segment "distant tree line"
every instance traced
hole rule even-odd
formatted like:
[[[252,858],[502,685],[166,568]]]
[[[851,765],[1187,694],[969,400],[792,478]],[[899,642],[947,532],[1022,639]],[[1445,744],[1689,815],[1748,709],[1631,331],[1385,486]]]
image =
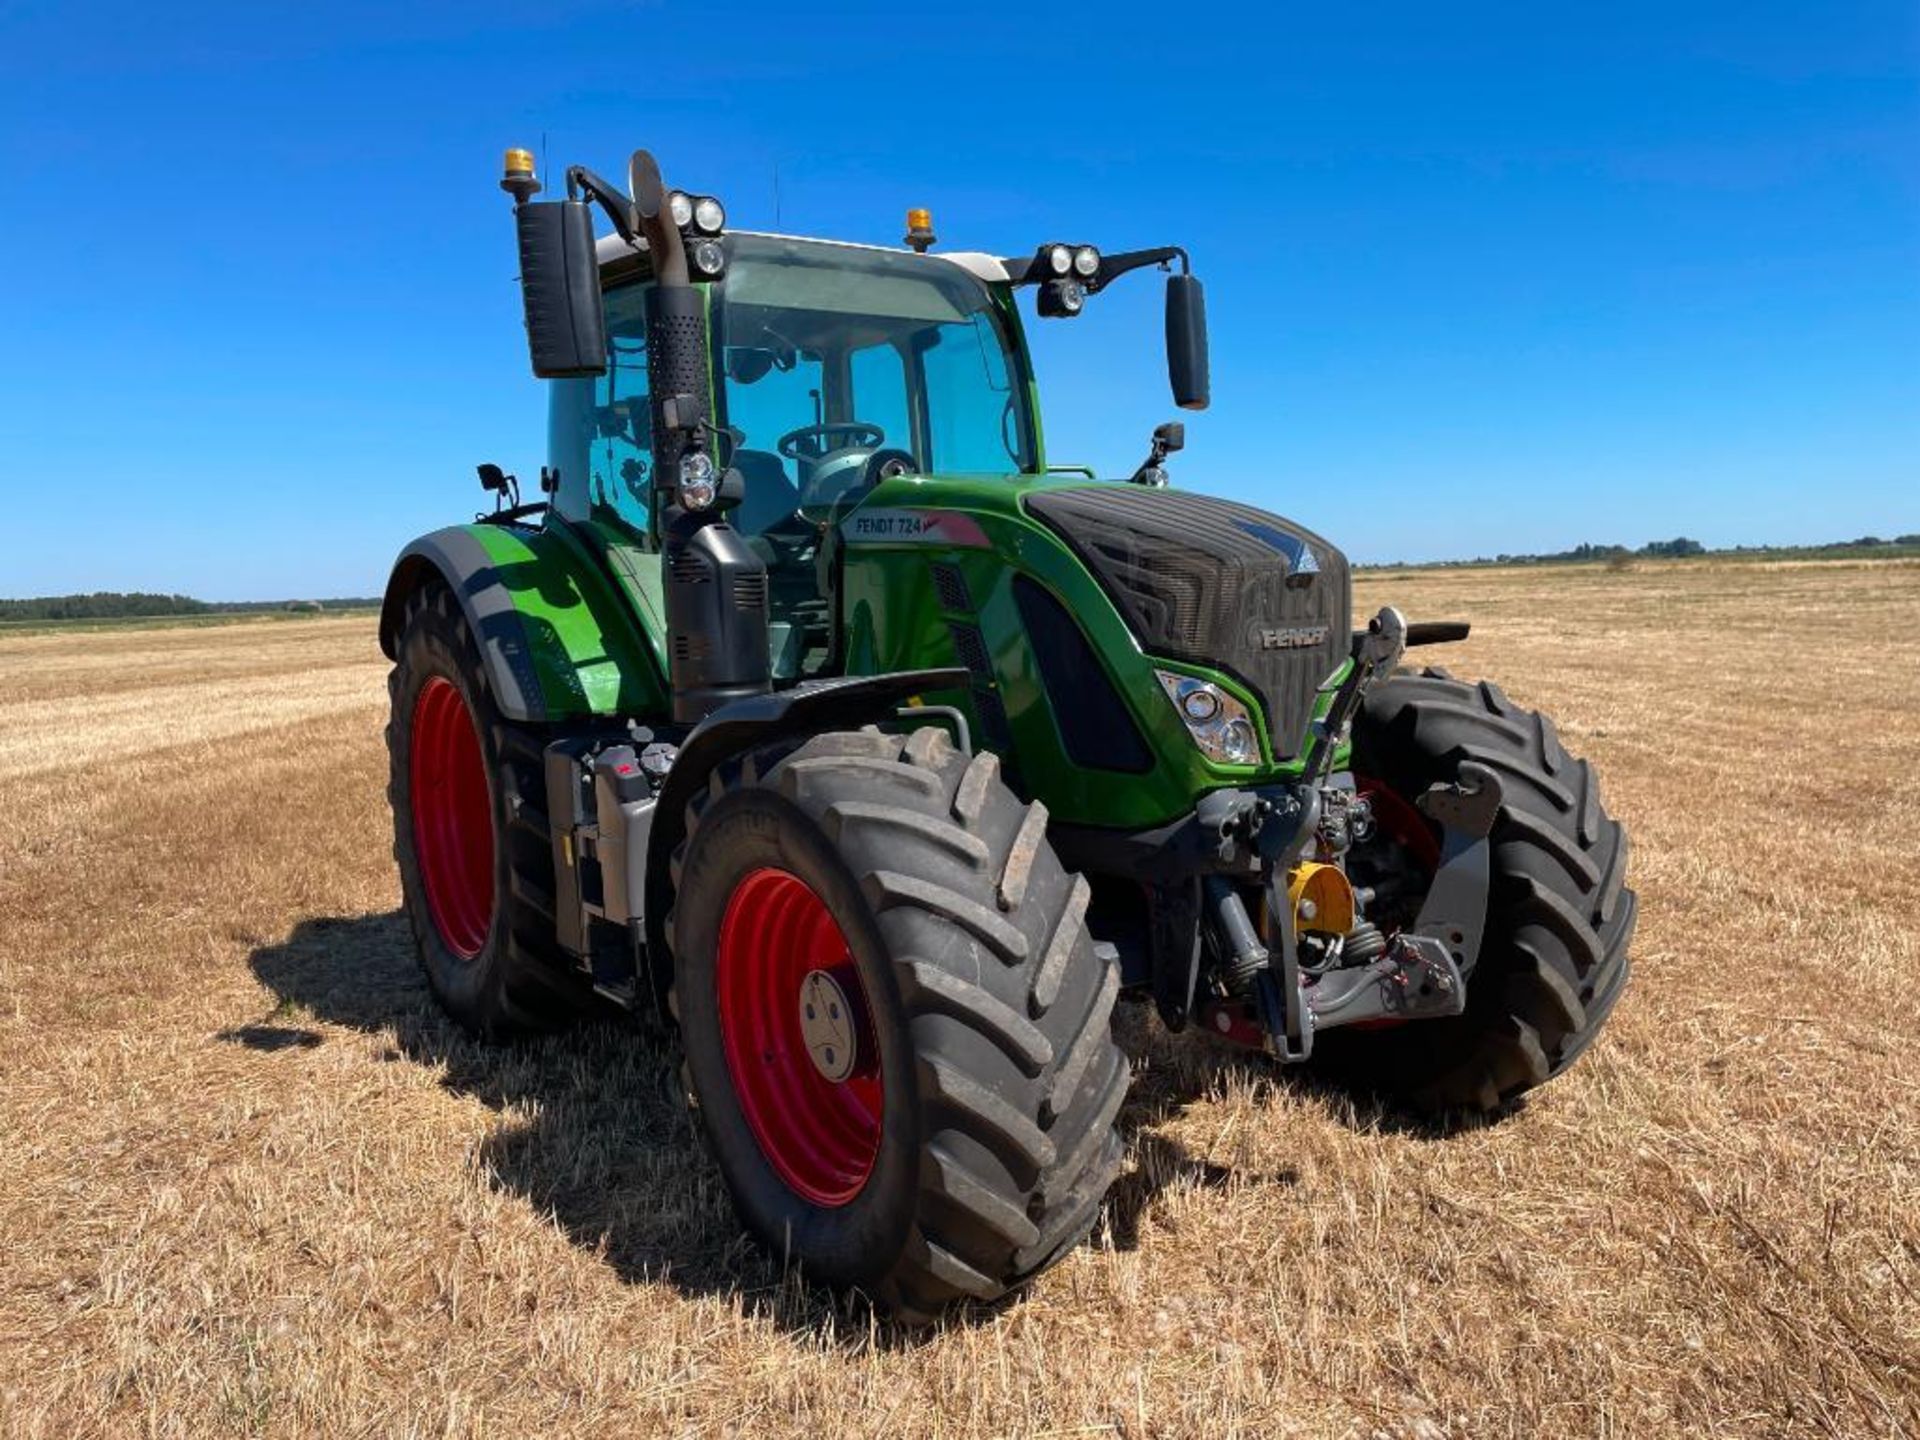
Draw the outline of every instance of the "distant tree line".
[[[139,592],[95,592],[84,594],[0,600],[0,621],[15,620],[53,621],[205,615],[225,613],[316,612],[325,610],[376,607],[381,603],[377,598],[355,597],[323,600],[285,600],[230,602],[209,602],[182,595]]]
[[[1879,552],[1887,555],[1920,554],[1920,532],[1887,539],[1869,535],[1852,540],[1793,546],[1741,546],[1710,549],[1700,541],[1687,537],[1650,541],[1636,549],[1617,544],[1582,543],[1564,551],[1540,553],[1505,553],[1468,559],[1416,562],[1409,568],[1435,568],[1498,565],[1548,565],[1578,563],[1600,563],[1621,566],[1637,558],[1664,559],[1717,555],[1760,557],[1837,558],[1855,554]]]

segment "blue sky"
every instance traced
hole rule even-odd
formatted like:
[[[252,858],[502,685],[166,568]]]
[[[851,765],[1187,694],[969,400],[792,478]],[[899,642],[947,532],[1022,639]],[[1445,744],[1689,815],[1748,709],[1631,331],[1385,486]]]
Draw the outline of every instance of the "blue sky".
[[[502,146],[520,143],[618,175],[633,146],[653,147],[672,181],[718,192],[744,227],[782,228],[894,244],[908,204],[930,204],[947,244],[1017,253],[1058,236],[1118,248],[1180,240],[1207,281],[1214,347],[1215,407],[1190,421],[1175,481],[1269,506],[1321,529],[1362,559],[1428,558],[1690,534],[1719,545],[1920,531],[1920,7],[1898,3],[1214,7],[687,4],[91,6],[13,0],[0,15],[0,130],[7,150],[0,261],[9,283],[0,356],[0,478],[8,519],[0,595],[143,587],[228,598],[376,592],[400,544],[479,505],[471,467],[488,458],[531,476],[542,458],[544,402],[525,369],[507,200],[494,188]],[[1033,325],[1052,455],[1126,473],[1169,408],[1158,333],[1159,287],[1150,280],[1108,291],[1080,321]]]

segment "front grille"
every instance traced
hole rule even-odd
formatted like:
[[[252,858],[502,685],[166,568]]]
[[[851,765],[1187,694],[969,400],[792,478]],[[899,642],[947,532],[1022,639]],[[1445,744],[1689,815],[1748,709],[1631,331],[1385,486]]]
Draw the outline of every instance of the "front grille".
[[[1303,749],[1317,689],[1349,651],[1351,610],[1348,565],[1341,551],[1310,531],[1254,507],[1171,490],[1112,485],[1043,491],[1027,497],[1026,507],[1061,536],[1100,581],[1147,654],[1227,671],[1248,686],[1261,701],[1276,759],[1291,760]]]

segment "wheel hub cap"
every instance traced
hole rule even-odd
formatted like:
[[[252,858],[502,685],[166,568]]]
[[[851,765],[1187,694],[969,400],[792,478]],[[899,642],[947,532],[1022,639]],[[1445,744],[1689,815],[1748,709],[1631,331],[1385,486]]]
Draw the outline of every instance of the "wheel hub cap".
[[[841,1083],[854,1071],[857,1055],[857,1045],[850,1007],[845,993],[831,975],[823,970],[814,970],[805,977],[800,990],[800,1027],[809,1056],[818,1072],[830,1082]]]

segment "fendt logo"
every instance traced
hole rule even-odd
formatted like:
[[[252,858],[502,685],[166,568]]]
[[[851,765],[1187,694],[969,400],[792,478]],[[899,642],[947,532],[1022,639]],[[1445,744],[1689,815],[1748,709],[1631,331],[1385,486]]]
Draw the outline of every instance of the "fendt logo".
[[[1301,649],[1316,648],[1326,641],[1330,632],[1328,626],[1261,627],[1257,632],[1258,646],[1264,650]]]

